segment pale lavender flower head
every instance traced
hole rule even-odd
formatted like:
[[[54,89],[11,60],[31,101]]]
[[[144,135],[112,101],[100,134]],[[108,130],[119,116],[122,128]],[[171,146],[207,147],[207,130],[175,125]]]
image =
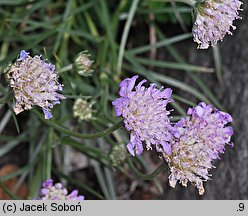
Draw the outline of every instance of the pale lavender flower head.
[[[43,110],[46,119],[50,119],[52,116],[50,110],[55,104],[59,104],[61,99],[66,99],[63,95],[57,92],[62,91],[62,85],[58,81],[58,74],[55,70],[55,66],[51,63],[47,63],[38,56],[31,57],[26,51],[22,50],[20,53],[20,56],[14,64],[10,68],[7,74],[7,77],[10,81],[10,87],[13,88],[15,100],[14,111],[17,115],[25,110],[29,110],[35,105],[40,106]]]
[[[172,101],[171,97],[172,91],[171,89],[167,88],[163,90],[156,88],[156,84],[150,84],[150,87],[146,88],[142,85],[147,81],[145,80],[140,81],[133,92],[133,89],[138,76],[133,76],[132,78],[128,78],[124,80],[120,83],[120,91],[119,93],[121,97],[113,101],[112,104],[114,105],[115,109],[116,116],[122,116],[124,119],[125,126],[127,130],[131,132],[130,141],[127,147],[130,154],[134,156],[139,155],[143,152],[143,141],[145,144],[148,151],[154,146],[158,152],[163,151],[170,154],[170,142],[173,136],[172,131],[173,129],[170,123],[168,116],[171,112],[167,110],[167,104]]]
[[[207,105],[202,102],[194,108],[190,108],[188,111],[188,116],[180,120],[175,126],[181,135],[173,141],[172,146],[171,155],[164,154],[164,156],[169,165],[171,173],[169,177],[169,184],[174,188],[178,180],[185,188],[188,182],[190,182],[196,186],[199,192],[201,196],[204,192],[203,182],[208,180],[211,175],[209,174],[209,170],[214,167],[212,163],[214,159],[219,159],[219,154],[224,152],[226,144],[233,145],[230,141],[233,134],[233,130],[231,126],[225,126],[232,121],[232,117],[226,113],[218,110],[211,105]]]
[[[210,45],[214,46],[218,41],[222,41],[226,34],[232,34],[231,27],[234,31],[236,27],[233,25],[233,21],[240,18],[238,14],[241,9],[242,2],[238,0],[207,0],[198,2],[195,7],[196,13],[196,17],[195,22],[193,28],[193,38],[196,43],[198,43],[198,48],[203,49],[207,49]]]
[[[39,199],[42,200],[76,200],[80,201],[84,200],[84,196],[80,195],[78,195],[78,190],[73,190],[69,195],[67,189],[63,187],[64,186],[60,183],[58,183],[54,184],[52,179],[48,179],[42,184],[42,188],[40,192],[40,195]]]

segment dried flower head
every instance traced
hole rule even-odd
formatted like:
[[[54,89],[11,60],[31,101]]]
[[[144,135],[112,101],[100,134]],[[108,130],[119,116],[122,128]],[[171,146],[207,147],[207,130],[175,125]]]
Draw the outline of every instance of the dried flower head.
[[[90,59],[91,55],[87,53],[89,52],[86,51],[84,51],[79,53],[75,60],[75,66],[78,73],[79,74],[83,76],[91,76],[94,71],[95,70],[91,70],[93,69],[91,68],[94,61]]]
[[[58,75],[53,64],[47,63],[38,56],[31,57],[27,52],[23,50],[20,54],[20,56],[14,64],[10,68],[7,74],[7,79],[11,80],[10,81],[10,87],[13,88],[15,100],[14,111],[17,115],[25,110],[29,110],[35,105],[40,106],[43,110],[46,119],[50,119],[52,116],[50,110],[55,104],[59,104],[61,99],[65,99],[65,97],[57,92],[62,90],[62,85],[58,81]]]
[[[238,0],[207,0],[198,2],[195,7],[196,13],[196,18],[193,29],[193,33],[194,41],[198,44],[198,48],[203,49],[207,49],[211,45],[215,45],[218,41],[222,41],[226,34],[232,34],[231,27],[233,30],[237,27],[233,26],[233,21],[240,18],[238,15],[242,2]]]
[[[142,142],[144,142],[148,151],[154,146],[158,152],[164,151],[168,153],[170,152],[170,142],[172,138],[172,128],[168,116],[171,112],[166,109],[168,103],[172,101],[171,97],[172,91],[171,89],[167,88],[164,90],[156,88],[156,84],[150,84],[149,89],[142,86],[147,80],[143,80],[135,87],[135,91],[132,91],[138,76],[133,76],[132,78],[128,78],[124,80],[120,83],[120,91],[119,93],[121,97],[113,101],[112,104],[114,105],[115,109],[116,116],[122,116],[124,119],[125,126],[128,131],[131,131],[130,142],[127,146],[129,152],[133,155],[140,155],[143,151],[143,146]]]
[[[171,173],[169,177],[169,184],[174,188],[178,180],[185,188],[188,182],[193,183],[199,191],[201,196],[204,192],[203,182],[208,180],[210,175],[209,170],[214,167],[212,164],[213,160],[219,158],[219,154],[224,152],[226,144],[234,145],[230,141],[233,134],[232,126],[225,126],[233,120],[230,115],[224,112],[218,110],[211,105],[207,105],[202,102],[194,108],[188,110],[188,116],[180,120],[175,126],[181,135],[173,141],[172,146],[171,155],[164,155],[165,158],[169,165]]]
[[[52,179],[48,179],[42,184],[42,188],[40,194],[40,200],[77,200],[81,201],[84,200],[84,196],[80,195],[78,195],[78,190],[73,190],[69,195],[66,188],[63,188],[63,184],[59,183],[54,184]]]
[[[92,108],[92,107],[94,103],[91,103],[86,100],[79,98],[74,102],[73,109],[73,115],[74,117],[78,117],[81,120],[89,120],[93,119],[93,112],[95,112]]]

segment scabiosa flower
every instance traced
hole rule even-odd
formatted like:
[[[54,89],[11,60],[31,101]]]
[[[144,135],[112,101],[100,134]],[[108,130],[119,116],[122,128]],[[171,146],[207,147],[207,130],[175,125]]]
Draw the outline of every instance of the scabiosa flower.
[[[128,150],[131,155],[140,155],[143,151],[143,147],[142,143],[144,142],[148,151],[154,146],[158,152],[164,151],[168,153],[170,152],[170,143],[169,143],[173,136],[171,132],[172,128],[168,116],[171,112],[166,109],[167,104],[172,101],[171,97],[172,91],[170,88],[167,88],[162,91],[162,88],[157,90],[156,84],[152,83],[148,89],[142,86],[147,80],[143,80],[135,87],[135,91],[132,91],[138,76],[133,76],[132,78],[128,78],[124,80],[120,83],[120,91],[119,93],[121,97],[113,101],[112,104],[114,105],[115,109],[116,116],[122,116],[124,119],[125,126],[127,130],[131,132],[130,138],[130,142],[127,146]]]
[[[92,109],[92,107],[94,103],[95,102],[91,103],[86,100],[79,98],[74,102],[73,109],[73,116],[79,118],[79,120],[83,120],[87,121],[93,119],[93,113],[96,111]]]
[[[208,180],[211,175],[209,174],[209,170],[214,167],[212,163],[214,159],[219,159],[219,154],[224,152],[226,144],[234,145],[230,141],[233,134],[232,126],[225,126],[232,121],[232,117],[226,113],[218,110],[211,105],[207,105],[203,102],[202,102],[194,108],[190,108],[187,112],[188,116],[180,120],[175,126],[181,135],[174,139],[170,155],[165,154],[165,158],[169,164],[171,173],[169,177],[169,184],[174,188],[178,180],[185,188],[188,182],[193,183],[199,191],[201,196],[204,192],[203,182]]]
[[[203,49],[207,49],[211,45],[215,45],[219,40],[222,41],[224,37],[227,33],[231,35],[231,27],[233,30],[236,28],[233,24],[234,19],[241,19],[238,15],[242,2],[238,0],[206,0],[198,2],[195,7],[196,13],[196,18],[193,29],[193,37],[195,42],[198,43],[198,48]]]
[[[43,110],[46,119],[50,119],[52,116],[50,110],[55,104],[59,104],[61,99],[65,99],[65,97],[57,92],[62,90],[62,85],[58,81],[58,74],[55,70],[55,66],[51,63],[47,63],[38,56],[31,57],[28,52],[23,50],[20,52],[20,56],[14,64],[10,68],[7,74],[7,77],[10,81],[10,87],[13,88],[15,100],[14,111],[17,115],[25,110],[29,110],[35,105],[40,106]]]
[[[69,195],[66,188],[63,188],[63,184],[59,183],[54,184],[52,179],[48,179],[42,184],[42,188],[40,192],[40,200],[77,200],[81,201],[84,200],[84,196],[80,195],[78,195],[78,190],[73,190]]]

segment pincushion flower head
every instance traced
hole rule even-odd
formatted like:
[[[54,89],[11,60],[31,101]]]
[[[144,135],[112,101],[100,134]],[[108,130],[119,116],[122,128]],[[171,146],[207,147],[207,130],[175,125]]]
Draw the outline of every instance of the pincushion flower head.
[[[169,184],[174,188],[178,180],[185,188],[188,182],[193,183],[199,191],[201,196],[204,192],[203,182],[208,180],[210,177],[209,170],[214,167],[212,163],[214,159],[219,159],[219,154],[224,152],[226,144],[234,145],[230,141],[233,134],[232,126],[227,126],[228,123],[232,122],[232,117],[226,113],[218,110],[211,105],[206,105],[205,103],[201,102],[197,107],[188,109],[187,117],[180,120],[175,126],[181,135],[174,139],[170,156],[165,154],[165,158],[169,164],[170,169]]]
[[[52,179],[48,179],[42,184],[42,188],[40,192],[40,200],[76,200],[80,201],[84,200],[84,196],[80,195],[78,195],[78,190],[73,190],[69,195],[67,189],[63,187],[64,186],[60,183],[58,183],[54,184]]]
[[[171,97],[172,91],[170,88],[162,89],[157,89],[156,84],[152,83],[148,88],[142,86],[146,81],[145,79],[138,83],[133,92],[133,89],[138,76],[133,76],[132,78],[128,78],[124,80],[120,83],[120,91],[119,93],[121,97],[112,102],[115,108],[116,116],[122,116],[124,119],[125,126],[127,130],[131,132],[129,145],[128,143],[127,147],[129,152],[133,155],[140,155],[143,151],[143,143],[145,143],[147,150],[152,149],[153,145],[158,152],[164,151],[168,153],[170,152],[170,142],[173,136],[171,132],[173,129],[170,123],[168,116],[170,112],[167,108],[167,104],[172,101]]]
[[[238,0],[201,0],[195,5],[196,17],[195,22],[193,28],[193,38],[196,43],[198,43],[198,48],[203,49],[207,49],[211,45],[215,45],[218,41],[222,41],[226,34],[232,34],[231,30],[237,28],[233,24],[233,20],[240,19],[239,15],[239,11],[242,4],[242,2]]]
[[[58,81],[58,74],[55,70],[55,66],[51,63],[47,63],[38,56],[31,57],[27,52],[23,50],[20,54],[20,56],[14,64],[10,68],[7,74],[7,78],[10,82],[10,85],[13,89],[15,100],[14,111],[17,115],[25,110],[29,110],[35,105],[40,106],[43,110],[46,119],[50,119],[52,116],[50,110],[55,104],[59,104],[61,99],[66,99],[63,95],[57,92],[62,91],[62,85]]]

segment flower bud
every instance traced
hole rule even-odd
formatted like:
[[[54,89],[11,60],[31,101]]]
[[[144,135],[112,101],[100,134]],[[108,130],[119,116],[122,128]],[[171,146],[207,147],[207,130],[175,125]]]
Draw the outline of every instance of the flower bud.
[[[92,65],[94,61],[90,59],[90,57],[91,55],[86,52],[88,51],[82,51],[84,52],[80,52],[77,57],[76,56],[75,62],[74,64],[76,69],[78,73],[79,74],[83,76],[92,76],[92,74],[94,70],[91,69]]]

